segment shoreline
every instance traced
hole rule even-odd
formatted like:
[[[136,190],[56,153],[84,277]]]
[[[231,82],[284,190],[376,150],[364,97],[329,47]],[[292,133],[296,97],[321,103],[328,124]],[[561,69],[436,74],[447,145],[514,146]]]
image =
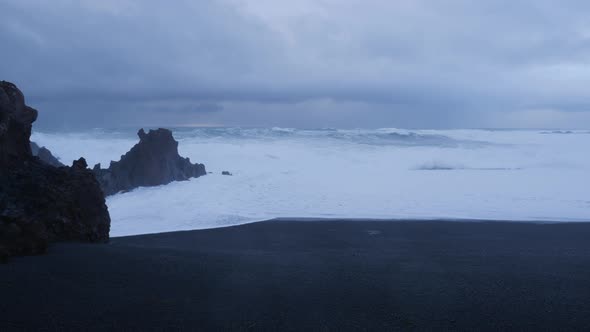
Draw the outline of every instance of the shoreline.
[[[74,330],[284,330],[587,330],[590,323],[590,223],[455,222],[427,221],[422,222],[351,220],[315,221],[275,220],[222,228],[116,237],[107,245],[67,243],[52,245],[46,255],[15,258],[0,267],[0,283],[4,301],[0,301],[0,331],[41,330]]]
[[[525,220],[511,219],[488,219],[466,218],[342,218],[320,217],[280,217],[276,218],[256,220],[243,223],[204,228],[190,229],[185,229],[148,233],[141,233],[111,236],[110,239],[138,236],[185,232],[201,231],[237,227],[261,223],[280,222],[380,222],[403,223],[430,223],[434,222],[451,223],[493,223],[516,224],[551,225],[586,224],[590,224],[590,220],[581,219],[565,220],[539,220],[531,219]]]

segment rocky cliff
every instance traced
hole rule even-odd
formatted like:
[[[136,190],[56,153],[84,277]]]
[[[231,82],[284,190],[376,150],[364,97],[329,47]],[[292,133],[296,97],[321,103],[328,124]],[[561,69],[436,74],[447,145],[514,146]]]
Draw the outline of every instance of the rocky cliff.
[[[192,164],[189,158],[183,158],[178,153],[178,142],[174,139],[170,130],[161,128],[156,130],[150,130],[147,134],[142,128],[138,133],[140,141],[117,162],[112,161],[108,169],[101,169],[100,164],[94,166],[94,171],[105,195],[111,195],[121,191],[126,191],[143,186],[155,186],[167,184],[173,181],[180,181],[201,176],[206,174],[205,166],[201,164]]]
[[[32,154],[30,140],[32,124],[37,118],[37,111],[26,105],[24,97],[20,90],[12,83],[0,81],[0,260],[13,255],[42,253],[49,243],[56,241],[106,242],[109,238],[110,218],[103,194],[92,171],[88,169],[85,160],[81,158],[70,167],[55,167],[44,162]]]

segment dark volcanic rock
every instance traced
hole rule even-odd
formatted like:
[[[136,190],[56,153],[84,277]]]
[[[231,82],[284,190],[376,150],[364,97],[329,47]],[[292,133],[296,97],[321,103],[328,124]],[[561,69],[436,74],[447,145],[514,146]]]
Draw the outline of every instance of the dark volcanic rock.
[[[16,163],[25,161],[31,157],[30,138],[32,123],[37,119],[37,111],[25,105],[24,101],[24,97],[20,90],[13,84],[5,81],[0,81],[0,166],[4,166],[10,163]]]
[[[53,155],[47,148],[43,147],[39,147],[35,142],[30,143],[31,147],[32,155],[36,156],[44,162],[52,166],[57,167],[59,167],[66,166],[60,162],[59,159],[54,156]]]
[[[23,96],[16,86],[1,80],[0,85],[0,260],[13,255],[43,253],[50,242],[61,241],[105,242],[109,240],[110,219],[103,195],[92,171],[86,168],[86,162],[82,159],[75,162],[73,167],[55,167],[43,162],[32,154],[30,142],[31,127],[37,116],[37,111],[25,105]]]
[[[192,164],[189,158],[182,158],[178,153],[178,142],[174,139],[170,130],[161,128],[156,130],[151,130],[147,133],[142,129],[137,133],[141,141],[122,157],[120,161],[111,163],[109,169],[101,169],[100,164],[94,165],[94,171],[105,195],[111,195],[121,191],[126,191],[143,186],[155,186],[167,184],[173,181],[187,180],[194,177],[199,177],[206,174],[205,166],[201,164]]]

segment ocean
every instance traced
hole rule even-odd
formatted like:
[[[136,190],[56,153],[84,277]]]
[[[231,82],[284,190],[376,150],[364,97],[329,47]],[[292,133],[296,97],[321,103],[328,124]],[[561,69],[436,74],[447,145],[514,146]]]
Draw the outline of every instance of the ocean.
[[[193,162],[204,163],[211,175],[158,187],[142,188],[108,197],[107,203],[112,219],[111,236],[116,236],[220,227],[276,218],[443,219],[511,220],[565,222],[590,221],[590,131],[534,130],[451,130],[357,129],[225,128],[173,128],[174,136],[179,142],[179,153]],[[137,142],[136,130],[117,130],[95,129],[83,132],[34,132],[31,139],[50,150],[66,164],[82,156],[86,158],[90,167],[99,162],[106,168],[111,160],[117,160]],[[231,172],[233,176],[220,175],[225,170]]]

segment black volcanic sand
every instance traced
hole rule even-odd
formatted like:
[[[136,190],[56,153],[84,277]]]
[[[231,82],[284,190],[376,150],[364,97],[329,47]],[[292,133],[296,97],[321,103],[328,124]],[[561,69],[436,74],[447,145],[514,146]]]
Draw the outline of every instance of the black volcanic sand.
[[[106,330],[153,331],[176,330],[328,331],[351,330],[527,330],[590,330],[590,224],[539,224],[491,222],[293,221],[271,221],[229,228],[117,238],[107,245],[65,244],[52,246],[46,256],[17,258],[0,267],[0,331],[25,330],[66,331]]]

